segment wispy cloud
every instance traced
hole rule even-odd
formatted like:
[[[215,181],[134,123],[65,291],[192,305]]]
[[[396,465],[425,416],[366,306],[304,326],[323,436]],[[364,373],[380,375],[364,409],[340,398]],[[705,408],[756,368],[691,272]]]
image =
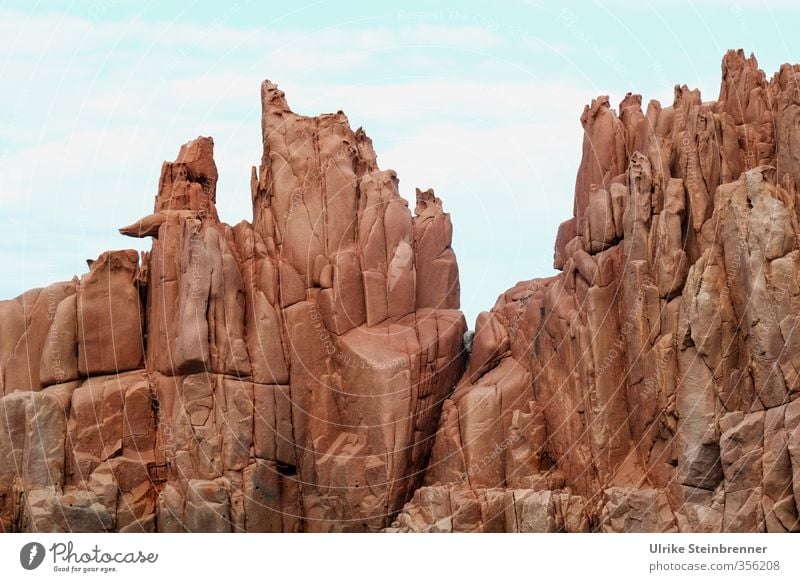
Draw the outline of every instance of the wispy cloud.
[[[591,91],[582,84],[521,74],[494,52],[523,46],[499,30],[468,24],[405,20],[391,26],[335,27],[316,30],[288,30],[136,20],[97,22],[55,14],[30,15],[0,11],[0,66],[7,85],[0,120],[0,200],[4,207],[4,236],[15,244],[0,246],[0,260],[5,266],[0,282],[0,296],[10,296],[51,279],[66,279],[104,249],[143,245],[117,235],[116,229],[150,211],[162,159],[173,159],[180,144],[198,135],[214,135],[220,176],[218,198],[221,217],[231,222],[250,217],[249,166],[260,158],[259,83],[265,76],[280,83],[295,111],[309,115],[342,109],[374,138],[382,166],[399,171],[402,192],[410,197],[415,186],[435,187],[454,217],[468,315],[490,306],[504,285],[547,269],[552,255],[552,228],[571,207],[570,185],[578,153],[578,116]],[[552,50],[545,46],[525,44],[526,50]],[[533,224],[541,233],[525,234]],[[486,286],[487,277],[499,283]]]

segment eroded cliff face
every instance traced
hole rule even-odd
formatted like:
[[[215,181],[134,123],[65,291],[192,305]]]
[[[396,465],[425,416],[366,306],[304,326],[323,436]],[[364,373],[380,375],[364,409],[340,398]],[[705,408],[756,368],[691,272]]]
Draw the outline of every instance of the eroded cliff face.
[[[0,305],[0,531],[376,531],[386,527],[421,482],[444,400],[463,372],[466,358],[461,341],[467,326],[459,309],[459,287],[450,220],[432,191],[418,192],[414,216],[399,193],[396,173],[378,169],[371,142],[362,130],[352,131],[343,113],[310,118],[292,113],[277,86],[267,82],[262,86],[264,155],[252,177],[253,223],[221,224],[215,208],[217,175],[211,138],[198,138],[182,147],[176,161],[163,164],[154,213],[121,230],[125,235],[154,237],[152,252],[118,251],[104,253],[82,278],[33,291]]]
[[[557,230],[554,277],[521,282],[478,317],[474,338],[465,337],[450,219],[432,190],[418,191],[414,215],[399,195],[395,172],[379,170],[370,140],[362,130],[352,131],[343,112],[309,118],[293,113],[275,84],[262,85],[263,158],[252,174],[253,221],[231,227],[220,222],[215,207],[217,174],[210,137],[183,145],[175,162],[163,164],[154,213],[120,230],[129,236],[154,237],[152,252],[110,251],[91,263],[89,274],[0,303],[0,530],[42,531],[796,531],[800,529],[800,338],[795,330],[800,311],[800,207],[796,183],[800,180],[800,67],[785,65],[769,82],[753,58],[732,50],[724,57],[720,98],[702,103],[699,92],[678,86],[670,108],[627,94],[616,113],[605,96],[594,100],[581,117],[585,135],[573,216]]]
[[[671,108],[652,101],[643,113],[640,96],[627,94],[616,113],[605,96],[594,100],[581,117],[585,133],[583,155],[576,182],[574,216],[559,227],[555,250],[557,276],[523,282],[501,295],[492,310],[478,317],[470,363],[454,394],[446,401],[425,482],[394,523],[396,529],[422,531],[771,531],[797,531],[800,500],[800,300],[799,115],[798,66],[784,65],[771,81],[740,51],[731,51],[723,59],[720,99],[703,103],[698,92],[677,86]]]

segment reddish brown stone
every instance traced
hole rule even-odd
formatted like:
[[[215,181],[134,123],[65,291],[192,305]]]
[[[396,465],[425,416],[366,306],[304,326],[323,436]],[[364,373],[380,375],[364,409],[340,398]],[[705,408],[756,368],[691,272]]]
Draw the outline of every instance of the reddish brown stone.
[[[797,312],[800,307],[797,193],[798,168],[796,66],[784,65],[771,82],[742,51],[730,51],[724,58],[720,98],[704,104],[698,91],[678,86],[670,108],[651,101],[643,115],[640,96],[627,94],[617,115],[606,96],[595,99],[582,116],[584,147],[576,185],[574,217],[559,226],[554,263],[563,273],[550,279],[523,282],[502,295],[490,313],[479,316],[468,371],[444,409],[425,483],[394,524],[400,530],[497,531],[498,523],[489,509],[461,524],[453,517],[470,495],[503,500],[506,518],[500,529],[507,531],[572,531],[534,491],[568,492],[582,502],[593,531],[799,531],[796,403],[800,388]],[[530,418],[544,433],[521,431],[521,420]],[[447,493],[447,502],[430,491]]]
[[[0,304],[4,324],[0,337],[0,428],[0,530],[73,531],[377,531],[387,526],[421,482],[443,401],[463,372],[465,320],[459,310],[459,287],[450,220],[431,191],[420,194],[415,217],[398,191],[395,172],[378,170],[370,140],[361,129],[353,133],[343,113],[310,118],[292,113],[279,89],[267,81],[262,88],[264,152],[259,170],[253,170],[254,221],[231,227],[220,222],[215,208],[217,172],[210,137],[185,143],[174,162],[163,165],[153,213],[120,230],[125,235],[154,238],[152,252],[118,251],[103,253],[80,281],[58,284]]]
[[[0,306],[0,527],[4,531],[400,531],[543,532],[800,531],[800,338],[800,252],[797,66],[784,65],[771,81],[740,51],[724,56],[719,100],[704,103],[698,91],[678,86],[671,106],[650,102],[643,113],[641,96],[629,92],[615,112],[607,96],[592,101],[581,116],[584,155],[577,175],[573,216],[559,226],[555,247],[556,277],[520,282],[478,317],[474,337],[465,333],[450,217],[432,190],[417,190],[414,215],[399,193],[396,173],[379,169],[370,139],[340,112],[311,118],[293,113],[276,84],[262,84],[263,156],[251,173],[253,220],[231,227],[220,222],[215,208],[217,173],[210,137],[190,141],[162,170],[153,213],[120,230],[127,236],[154,237],[152,252],[112,251],[102,254],[83,278],[28,292]]]

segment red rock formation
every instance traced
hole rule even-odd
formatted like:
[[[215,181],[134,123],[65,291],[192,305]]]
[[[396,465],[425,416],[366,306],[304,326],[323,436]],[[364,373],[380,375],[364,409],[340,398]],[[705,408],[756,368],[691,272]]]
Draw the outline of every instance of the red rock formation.
[[[432,192],[419,193],[416,217],[398,192],[395,172],[379,170],[370,140],[361,129],[353,133],[343,113],[308,118],[291,112],[277,86],[267,82],[262,86],[264,154],[251,186],[255,220],[231,227],[220,222],[215,208],[217,175],[211,138],[199,138],[183,146],[175,162],[163,164],[154,213],[121,230],[125,235],[154,237],[152,252],[118,251],[104,253],[81,280],[58,284],[0,303],[0,388],[0,531],[376,531],[384,528],[420,484],[443,401],[464,370],[462,339],[466,326],[459,308],[458,270],[451,247],[451,222]]]
[[[500,296],[492,311],[479,316],[468,370],[446,403],[425,481],[393,525],[400,531],[800,531],[800,366],[797,321],[800,311],[799,172],[796,118],[800,109],[796,67],[785,64],[769,83],[753,58],[732,50],[723,58],[720,96],[717,102],[701,102],[699,92],[676,86],[673,106],[664,108],[653,100],[642,113],[640,96],[627,94],[616,114],[605,95],[593,101],[583,113],[584,147],[576,184],[574,217],[559,227],[554,260],[559,276],[520,283]]]
[[[90,263],[90,274],[0,303],[0,530],[20,531],[800,531],[800,342],[795,328],[800,312],[800,206],[796,185],[800,172],[796,68],[785,64],[771,81],[740,51],[725,55],[720,100],[702,103],[699,92],[678,86],[670,108],[628,93],[616,113],[602,96],[585,109],[583,158],[576,179],[574,216],[558,228],[554,259],[558,276],[518,283],[477,319],[474,338],[465,333],[450,220],[432,190],[418,191],[414,217],[399,194],[395,172],[379,170],[370,140],[362,130],[352,131],[343,112],[311,118],[293,113],[275,84],[262,85],[264,157],[252,174],[253,223],[221,224],[215,208],[217,175],[211,138],[198,138],[162,167],[154,213],[121,230],[125,235],[154,237],[152,252],[113,251]]]

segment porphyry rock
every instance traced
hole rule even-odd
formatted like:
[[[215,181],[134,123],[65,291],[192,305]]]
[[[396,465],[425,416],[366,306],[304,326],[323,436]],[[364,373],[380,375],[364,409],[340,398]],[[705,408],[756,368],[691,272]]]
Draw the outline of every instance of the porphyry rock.
[[[552,278],[524,281],[500,296],[492,311],[479,316],[468,370],[445,404],[424,485],[399,515],[393,528],[404,531],[519,531],[519,487],[578,499],[592,531],[798,532],[797,408],[800,391],[800,346],[797,339],[800,262],[797,182],[798,178],[796,66],[784,65],[771,81],[743,51],[730,51],[724,56],[719,100],[703,103],[699,92],[678,85],[670,107],[651,100],[643,112],[641,96],[628,94],[615,112],[607,95],[594,99],[581,116],[584,133],[583,157],[576,182],[574,214],[558,228],[553,264],[562,272]],[[567,530],[537,498],[531,523],[536,531]],[[513,493],[517,519],[498,520],[494,504]],[[477,511],[464,509],[464,499],[474,500]]]
[[[0,305],[0,531],[316,532],[343,531],[515,532],[783,532],[800,531],[800,342],[796,328],[800,304],[800,243],[797,66],[784,65],[770,81],[742,51],[731,51],[723,58],[719,99],[704,103],[698,91],[677,85],[669,107],[628,93],[615,111],[608,96],[597,97],[582,112],[583,156],[576,179],[573,214],[557,230],[553,277],[519,282],[478,317],[473,335],[459,310],[460,289],[450,218],[434,191],[417,189],[414,213],[400,193],[397,173],[382,169],[363,129],[352,130],[343,112],[312,117],[294,114],[279,87],[267,80],[261,87],[263,155],[251,174],[252,222],[224,225],[216,212],[217,171],[211,138],[198,137],[162,166],[153,213],[121,229],[124,235],[154,238],[151,252],[112,251],[101,254],[82,278],[27,292]]]
[[[253,221],[230,226],[220,222],[215,206],[217,174],[211,138],[202,137],[183,145],[175,161],[163,163],[153,213],[120,230],[124,235],[154,238],[149,254],[127,250],[103,252],[82,278],[33,291],[0,305],[0,517],[0,531],[377,531],[387,526],[420,484],[442,404],[464,370],[466,324],[459,308],[459,281],[450,220],[432,191],[420,192],[415,216],[399,193],[396,173],[379,170],[370,140],[361,129],[352,131],[344,113],[307,117],[292,113],[277,86],[266,81],[262,88],[264,156],[252,175]]]

